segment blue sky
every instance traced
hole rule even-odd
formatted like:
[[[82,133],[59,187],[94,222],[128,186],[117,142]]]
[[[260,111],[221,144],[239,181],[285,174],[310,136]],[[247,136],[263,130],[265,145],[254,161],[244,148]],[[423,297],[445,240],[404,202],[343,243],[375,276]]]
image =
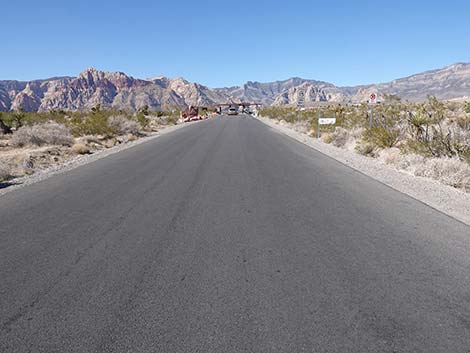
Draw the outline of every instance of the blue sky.
[[[122,1],[79,0],[75,1],[28,0],[17,2],[3,0],[1,6],[0,79],[26,80],[66,75],[74,76],[90,66],[107,71],[122,71],[135,77],[143,78],[163,75],[171,77],[179,76],[214,87],[242,84],[248,80],[265,82],[296,76],[327,81],[340,85],[352,85],[386,81],[454,63],[470,61],[470,1],[401,1],[325,1],[291,0],[187,1],[183,0],[163,1],[138,0]]]

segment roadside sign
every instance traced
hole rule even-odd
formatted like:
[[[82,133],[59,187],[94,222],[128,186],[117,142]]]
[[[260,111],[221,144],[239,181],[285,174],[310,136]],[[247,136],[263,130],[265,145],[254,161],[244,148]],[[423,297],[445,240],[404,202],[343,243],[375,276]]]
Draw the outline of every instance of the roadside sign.
[[[377,102],[377,94],[375,93],[371,93],[369,99],[370,97],[369,102],[371,104],[376,104]]]
[[[318,121],[318,122],[320,125],[324,125],[335,124],[336,122],[336,118],[320,118]]]
[[[320,127],[322,125],[327,125],[336,124],[336,113],[334,113],[333,117],[329,118],[326,118],[322,117],[322,113],[320,112],[318,112],[318,119],[317,134],[317,138],[320,138],[321,133],[320,130],[321,130]]]
[[[297,105],[297,109],[301,109],[304,108],[305,98],[305,92],[303,90],[299,90],[298,92]]]

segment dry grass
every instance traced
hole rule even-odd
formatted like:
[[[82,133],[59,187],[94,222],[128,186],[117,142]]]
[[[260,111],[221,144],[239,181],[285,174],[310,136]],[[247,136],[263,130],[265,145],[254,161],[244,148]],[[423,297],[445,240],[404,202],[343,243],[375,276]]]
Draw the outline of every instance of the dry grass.
[[[444,157],[439,157],[429,158],[421,155],[413,154],[405,154],[397,148],[391,148],[389,149],[380,151],[380,159],[385,163],[393,166],[397,169],[406,171],[411,174],[418,176],[430,178],[438,181],[444,184],[459,188],[465,191],[470,191],[470,165],[467,163],[456,158]]]
[[[463,189],[466,191],[470,191],[470,166],[466,163],[454,158],[445,157],[441,158],[436,158],[424,159],[424,163],[416,166],[414,175],[428,177],[439,181],[444,184]]]
[[[74,141],[69,129],[64,125],[53,122],[44,123],[30,126],[24,126],[14,133],[10,143],[16,147],[23,147],[29,145],[34,145],[38,146],[47,145],[58,145],[69,146],[73,145]]]

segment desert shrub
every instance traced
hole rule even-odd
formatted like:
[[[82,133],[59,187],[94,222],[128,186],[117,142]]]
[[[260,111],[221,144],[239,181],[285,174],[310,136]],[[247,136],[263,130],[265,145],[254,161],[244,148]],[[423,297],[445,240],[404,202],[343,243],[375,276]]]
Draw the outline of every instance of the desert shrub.
[[[293,123],[292,128],[296,131],[302,133],[307,133],[308,131],[308,123],[305,121],[297,121]]]
[[[20,110],[18,111],[4,112],[2,118],[5,124],[7,124],[9,127],[18,129],[25,125],[35,125],[50,122],[54,122],[68,126],[68,118],[72,115],[77,115],[81,113],[76,113],[66,112],[62,110],[54,110],[47,112],[25,112]]]
[[[320,137],[323,142],[327,144],[331,144],[333,142],[333,138],[332,133],[327,133],[329,132],[321,134],[321,137]]]
[[[122,115],[118,115],[116,116],[110,116],[108,119],[107,124],[111,130],[115,131],[116,133],[121,135],[125,134],[129,134],[138,135],[141,127],[138,121],[131,120]]]
[[[461,116],[456,119],[456,123],[461,129],[470,131],[470,116]]]
[[[28,145],[35,145],[39,146],[44,145],[61,145],[70,146],[75,142],[69,130],[66,126],[53,122],[46,123],[30,126],[24,126],[14,133],[11,142],[14,147],[22,147]]]
[[[297,120],[302,120],[298,117],[304,117],[304,114],[301,114],[301,112],[296,111],[296,109],[292,107],[280,107],[276,106],[274,107],[267,107],[263,108],[258,112],[262,116],[267,117],[279,120],[284,120],[289,123],[293,123]]]
[[[91,153],[90,148],[84,144],[80,143],[77,143],[72,146],[72,151],[77,154],[87,154]]]
[[[12,132],[11,126],[8,125],[10,124],[5,123],[5,122],[2,118],[2,114],[0,111],[0,133],[3,134],[11,134]]]
[[[409,152],[419,154],[430,157],[457,157],[462,160],[470,159],[470,131],[461,128],[460,124],[456,123],[446,123],[438,123],[422,129],[421,132],[409,138],[404,146],[405,150]]]
[[[138,124],[140,124],[140,127],[145,128],[149,125],[150,121],[148,117],[142,113],[138,113],[136,116],[136,121],[137,119]]]
[[[386,127],[390,128],[396,126],[401,120],[405,110],[405,106],[400,103],[396,102],[392,103],[378,105],[374,110],[373,119],[374,126],[382,127]]]
[[[153,120],[157,122],[161,125],[176,125],[180,116],[180,110],[174,109],[173,110],[167,111],[158,111],[152,114],[153,116]]]
[[[380,152],[380,159],[386,163],[394,165],[398,169],[403,170],[414,175],[430,178],[438,181],[444,184],[470,191],[470,166],[466,163],[456,158],[443,157],[437,158],[431,158],[415,154],[405,154],[397,148],[391,148]]]
[[[380,148],[390,148],[395,146],[399,140],[400,136],[400,129],[393,127],[372,127],[364,130],[363,136],[363,140],[373,146]]]
[[[6,165],[1,161],[0,162],[0,181],[2,181],[6,180],[11,177],[10,174],[10,173]]]
[[[150,121],[148,118],[149,114],[150,115],[149,107],[150,106],[146,105],[141,108],[138,111],[135,117],[136,117],[136,119],[139,123],[142,128],[146,128],[149,125]]]
[[[415,170],[419,167],[426,162],[427,158],[421,155],[413,154],[401,154],[400,157],[402,158],[397,158],[395,162],[396,166],[400,169],[410,172],[410,173],[415,174]]]
[[[114,130],[108,126],[108,119],[109,115],[104,112],[97,111],[84,116],[79,115],[72,117],[71,122],[72,127],[72,131],[75,136],[93,135],[114,136]]]
[[[336,127],[334,131],[330,135],[332,140],[331,142],[334,146],[339,147],[344,147],[348,142],[350,138],[350,134],[349,131],[341,127]]]
[[[385,149],[381,151],[380,150],[379,157],[385,164],[397,165],[401,162],[402,158],[402,155],[400,149],[395,147]]]
[[[443,183],[457,188],[461,188],[466,191],[470,191],[470,166],[466,163],[454,158],[445,157],[441,158],[434,158],[424,159],[424,162],[419,165],[415,168],[414,174],[418,176],[428,177],[439,181]]]
[[[362,155],[367,156],[372,156],[372,157],[376,155],[376,148],[373,144],[359,140],[355,148],[356,152]]]
[[[358,127],[364,127],[368,124],[368,120],[367,113],[362,110],[363,109],[357,108],[359,109],[353,109],[344,113],[343,117],[337,120],[338,124],[339,125],[347,129],[350,129]]]
[[[464,110],[466,113],[470,113],[470,102],[465,102],[464,105]]]
[[[178,117],[174,115],[169,115],[171,116],[167,116],[166,120],[166,124],[169,125],[176,125],[178,121]]]

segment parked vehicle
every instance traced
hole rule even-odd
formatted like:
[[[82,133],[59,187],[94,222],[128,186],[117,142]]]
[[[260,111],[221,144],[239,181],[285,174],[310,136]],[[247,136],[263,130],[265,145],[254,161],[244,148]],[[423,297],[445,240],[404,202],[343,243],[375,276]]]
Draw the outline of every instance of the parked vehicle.
[[[238,114],[238,110],[234,107],[230,107],[228,110],[228,113],[226,114],[231,115],[236,115]]]

